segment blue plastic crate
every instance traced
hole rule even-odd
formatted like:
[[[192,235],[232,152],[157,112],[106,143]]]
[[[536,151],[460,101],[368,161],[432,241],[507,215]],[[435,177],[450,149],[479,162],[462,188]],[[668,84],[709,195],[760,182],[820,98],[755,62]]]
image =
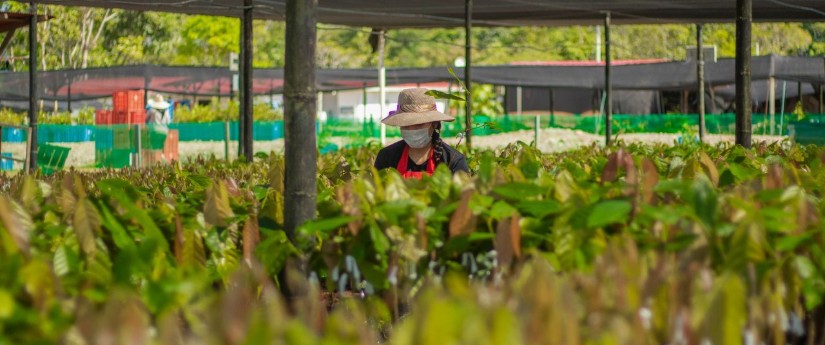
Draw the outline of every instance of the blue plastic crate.
[[[2,129],[2,142],[24,142],[25,140],[23,131],[16,128],[12,128],[6,127]]]
[[[0,160],[0,170],[7,171],[13,170],[14,162],[10,160],[8,160],[2,159],[4,160]],[[2,152],[3,153],[0,153],[1,156],[11,158],[12,156],[13,155],[9,152]]]

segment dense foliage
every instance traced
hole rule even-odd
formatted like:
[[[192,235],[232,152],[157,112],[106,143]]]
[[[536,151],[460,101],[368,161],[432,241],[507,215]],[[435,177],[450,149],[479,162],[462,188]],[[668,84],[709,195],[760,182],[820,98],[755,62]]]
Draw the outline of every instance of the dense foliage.
[[[290,241],[283,229],[283,157],[259,155],[253,164],[201,160],[169,167],[85,173],[67,171],[51,176],[14,176],[0,181],[0,343],[97,343],[113,341],[128,343],[317,343],[364,344],[384,340],[400,344],[469,343],[509,344],[562,343],[743,343],[782,343],[807,336],[824,325],[821,313],[825,291],[825,149],[792,145],[757,145],[752,151],[737,147],[623,145],[606,148],[593,146],[547,156],[522,143],[497,151],[470,152],[471,175],[452,175],[444,168],[422,181],[403,181],[395,171],[375,172],[370,165],[375,149],[346,150],[322,156],[319,162],[318,220],[303,226]],[[288,288],[295,298],[284,302],[277,290]],[[328,314],[327,305],[340,306]]]
[[[53,18],[40,26],[40,61],[44,70],[138,64],[191,65],[227,65],[229,53],[239,51],[240,25],[237,19],[230,18],[40,5],[39,12]],[[560,28],[478,28],[474,30],[475,64],[502,64],[514,61],[553,60],[594,60],[596,28],[580,26]],[[455,58],[465,55],[462,29],[433,29],[429,30],[390,30],[387,37],[387,65],[393,67],[420,67],[452,65]],[[643,25],[639,26],[616,26],[612,32],[615,59],[659,58],[680,59],[685,57],[685,47],[695,45],[694,28],[690,25]],[[754,25],[754,54],[802,55],[816,56],[825,53],[825,23],[760,23]],[[323,67],[340,68],[374,66],[377,61],[369,43],[370,29],[320,25],[318,33],[318,64]],[[256,21],[254,25],[254,66],[259,67],[283,66],[285,28],[282,22]],[[733,57],[735,52],[735,30],[732,24],[706,25],[705,44],[719,46],[719,57]],[[26,70],[27,43],[26,30],[19,30],[8,52],[13,70]],[[28,12],[28,2],[4,1],[8,11]]]

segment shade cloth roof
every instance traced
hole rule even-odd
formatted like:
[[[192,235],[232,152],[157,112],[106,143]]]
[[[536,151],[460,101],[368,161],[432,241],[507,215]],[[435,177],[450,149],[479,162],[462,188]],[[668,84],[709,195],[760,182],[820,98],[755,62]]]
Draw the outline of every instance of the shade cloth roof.
[[[736,16],[735,0],[520,0],[474,0],[473,20],[478,25],[513,26],[593,25],[601,24],[604,17],[603,11],[611,11],[614,22],[618,24],[642,24],[720,22],[732,22]],[[395,28],[408,27],[451,27],[463,25],[465,0],[318,0],[318,22],[351,26]],[[187,0],[183,1],[141,0],[40,0],[39,3],[73,6],[116,8],[144,11],[156,11],[240,17],[243,7],[243,0]],[[753,15],[755,21],[811,21],[825,19],[825,0],[753,0]],[[264,19],[283,20],[286,0],[253,0],[255,17]]]
[[[74,101],[108,97],[115,91],[130,89],[145,89],[172,94],[210,96],[231,96],[232,72],[225,68],[210,67],[124,66],[118,67],[38,72],[40,95],[45,100]],[[599,65],[542,65],[479,66],[474,69],[473,82],[510,86],[600,89],[604,86],[603,67]],[[696,88],[696,62],[677,61],[660,63],[619,65],[613,68],[613,88],[619,90],[683,90]],[[765,56],[753,58],[752,75],[754,80],[766,80],[772,77],[781,80],[820,85],[825,83],[825,60],[821,58]],[[317,86],[320,91],[346,90],[377,86],[377,69],[351,69],[347,70],[319,70],[317,74]],[[387,70],[387,84],[392,85],[454,81],[446,67],[428,68],[393,68]],[[0,74],[0,101],[22,101],[28,98],[28,72],[5,72]],[[283,92],[283,69],[256,69],[253,73],[253,94],[259,95]],[[711,86],[735,84],[735,62],[731,58],[706,63],[706,81]],[[463,78],[463,70],[458,68],[455,72],[459,78]]]

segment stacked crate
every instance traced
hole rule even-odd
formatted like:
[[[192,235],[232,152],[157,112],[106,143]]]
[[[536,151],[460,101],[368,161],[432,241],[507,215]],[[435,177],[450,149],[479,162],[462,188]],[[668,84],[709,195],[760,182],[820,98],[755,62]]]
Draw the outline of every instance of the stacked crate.
[[[142,140],[143,148],[141,152],[142,164],[145,166],[168,163],[179,160],[178,150],[179,136],[178,130],[170,130],[165,133],[152,131],[148,129],[142,134]]]
[[[132,156],[137,153],[137,147],[134,141],[133,125],[145,126],[146,116],[144,98],[145,93],[142,89],[137,91],[123,91],[115,92],[112,97],[113,110],[96,110],[95,122],[97,126],[95,131],[96,155],[96,163],[99,167],[114,168],[121,168],[131,166],[133,161]]]

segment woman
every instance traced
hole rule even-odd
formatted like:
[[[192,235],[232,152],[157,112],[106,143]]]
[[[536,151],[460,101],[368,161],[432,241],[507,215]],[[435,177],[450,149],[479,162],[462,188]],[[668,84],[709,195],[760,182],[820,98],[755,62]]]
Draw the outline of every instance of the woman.
[[[375,162],[376,169],[396,168],[404,178],[414,178],[419,179],[425,174],[432,175],[437,165],[446,164],[454,174],[459,171],[469,172],[465,156],[442,141],[440,137],[441,121],[454,121],[454,118],[440,112],[436,109],[435,98],[426,94],[427,88],[404,89],[399,95],[397,110],[392,112],[381,121],[386,125],[400,127],[403,140],[390,145],[384,148],[379,152]]]

